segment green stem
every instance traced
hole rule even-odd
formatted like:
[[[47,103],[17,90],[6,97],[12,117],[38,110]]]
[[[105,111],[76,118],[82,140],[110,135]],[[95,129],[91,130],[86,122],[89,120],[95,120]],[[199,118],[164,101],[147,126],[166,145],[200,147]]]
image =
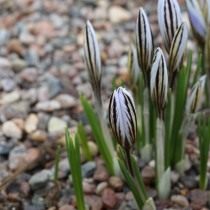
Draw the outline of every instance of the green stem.
[[[156,132],[156,165],[157,181],[158,182],[159,182],[163,174],[165,169],[164,152],[164,135],[165,137],[164,130],[164,123],[162,119],[158,118],[157,117]]]

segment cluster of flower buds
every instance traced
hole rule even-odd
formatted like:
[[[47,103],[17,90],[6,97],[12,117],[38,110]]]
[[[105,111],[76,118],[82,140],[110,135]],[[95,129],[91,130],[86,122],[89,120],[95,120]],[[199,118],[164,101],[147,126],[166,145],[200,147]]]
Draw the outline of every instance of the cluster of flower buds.
[[[187,112],[190,113],[194,113],[200,109],[201,107],[202,102],[203,100],[205,88],[206,79],[206,75],[203,75],[195,84],[192,89],[190,94],[188,103],[187,104]]]
[[[178,28],[181,24],[182,22],[182,18],[180,8],[178,3],[177,0],[158,0],[158,9],[157,11],[158,15],[158,19],[160,30],[163,40],[166,50],[169,53],[171,46],[172,41],[176,32]]]
[[[151,93],[152,100],[154,101],[157,107],[158,113],[160,118],[161,116],[161,119],[163,115],[163,111],[167,100],[168,86],[168,72],[166,63],[164,55],[161,49],[159,48],[157,48],[154,53],[152,66],[151,69],[150,89]]]
[[[100,100],[101,80],[101,64],[100,53],[98,43],[96,37],[95,31],[94,31],[93,27],[89,21],[87,21],[85,28],[85,37],[84,50],[85,60],[88,71],[90,82],[93,90],[97,100],[101,101]]]
[[[145,81],[148,82],[150,69],[151,64],[152,60],[153,50],[154,45],[153,44],[153,40],[151,28],[146,14],[143,8],[141,8],[140,7],[136,25],[136,42],[139,65],[143,73]]]
[[[136,138],[137,126],[136,113],[133,99],[131,95],[125,88],[119,87],[118,89],[114,90],[114,91],[111,97],[109,105],[109,119],[112,131],[116,138],[119,144],[124,148],[128,150],[132,147],[135,142]]]
[[[192,29],[196,38],[201,45],[202,45],[206,42],[205,41],[207,30],[207,24],[208,20],[205,20],[205,18],[200,6],[199,2],[196,0],[186,0],[186,3],[189,17]],[[209,8],[210,4],[209,0],[206,0],[207,5],[205,6],[208,6],[208,11],[210,17],[210,13]],[[206,19],[210,19],[209,17]]]

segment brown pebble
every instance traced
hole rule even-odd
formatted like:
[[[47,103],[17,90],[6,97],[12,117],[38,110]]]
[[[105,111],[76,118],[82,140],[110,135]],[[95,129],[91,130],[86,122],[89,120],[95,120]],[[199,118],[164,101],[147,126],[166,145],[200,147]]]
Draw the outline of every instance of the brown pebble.
[[[122,190],[123,186],[123,182],[121,178],[116,176],[113,176],[109,178],[109,183],[111,187],[115,190],[119,191]]]
[[[93,176],[94,180],[95,180],[100,182],[108,180],[109,177],[108,172],[107,172],[105,167],[101,165],[102,166],[98,166],[94,174],[94,178]]]
[[[103,204],[101,198],[99,196],[93,195],[86,195],[85,198],[86,203],[89,205],[91,210],[101,210],[103,208]]]
[[[114,191],[110,188],[107,188],[103,190],[102,195],[102,200],[104,204],[105,207],[109,209],[110,207],[111,209],[114,208],[117,203],[118,202],[117,197]]]
[[[60,206],[59,210],[74,210],[76,209],[72,206],[70,205],[65,205],[61,207]]]

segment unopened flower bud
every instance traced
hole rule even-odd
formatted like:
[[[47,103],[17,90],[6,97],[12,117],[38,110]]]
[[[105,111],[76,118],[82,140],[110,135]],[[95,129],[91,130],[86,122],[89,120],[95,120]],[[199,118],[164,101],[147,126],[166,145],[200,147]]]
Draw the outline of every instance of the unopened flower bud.
[[[117,140],[120,145],[127,149],[130,149],[134,143],[136,139],[137,126],[136,113],[132,96],[130,94],[125,88],[120,87],[114,91],[111,97],[109,105],[109,119],[112,130]]]
[[[195,36],[197,39],[199,43],[204,44],[205,40],[206,32],[206,25],[205,20],[198,2],[196,1],[198,0],[186,0],[186,3],[189,17],[191,25],[193,31]],[[207,8],[208,6],[210,4],[207,4]]]
[[[93,27],[89,21],[87,21],[85,28],[85,37],[84,50],[85,60],[88,71],[90,81],[92,88],[95,93],[95,94],[98,98],[100,94],[101,78],[101,66],[100,53],[98,43],[96,37],[95,31],[94,31]]]
[[[152,59],[153,49],[153,40],[151,28],[146,14],[143,8],[140,8],[137,20],[136,27],[136,41],[137,49],[139,64],[140,68],[143,72],[145,79],[147,79],[148,72],[150,68]]]
[[[194,113],[200,109],[201,105],[203,100],[202,100],[204,96],[205,86],[206,79],[206,75],[203,75],[195,84],[192,89],[190,94],[188,103],[187,104],[187,111],[190,113]]]
[[[155,51],[153,59],[153,62],[151,70],[150,88],[151,94],[152,100],[153,100],[157,107],[159,114],[161,114],[163,109],[164,109],[167,99],[168,85],[168,72],[166,63],[165,58],[161,49],[159,48],[158,47]]]
[[[178,3],[177,0],[158,0],[158,12],[157,10],[158,15],[158,19],[160,30],[163,40],[167,52],[169,52],[171,45],[171,43],[177,29],[180,25],[182,21],[180,8]]]
[[[182,23],[177,30],[173,39],[170,50],[169,57],[169,68],[170,74],[174,74],[172,73],[175,72],[179,66],[182,60],[186,46],[188,37],[188,32],[187,27],[185,23]]]

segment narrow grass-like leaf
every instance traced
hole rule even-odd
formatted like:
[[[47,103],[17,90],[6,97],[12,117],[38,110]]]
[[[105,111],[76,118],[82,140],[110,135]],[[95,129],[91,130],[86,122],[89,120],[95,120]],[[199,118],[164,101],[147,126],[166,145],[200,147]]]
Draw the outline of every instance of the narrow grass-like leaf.
[[[81,96],[80,99],[84,110],[89,122],[92,129],[93,134],[97,143],[100,153],[105,162],[107,168],[110,174],[113,175],[114,173],[113,157],[114,155],[109,149],[108,144],[107,146],[106,140],[103,134],[103,132],[101,128],[99,120],[91,105],[90,104],[84,96]]]
[[[144,205],[145,201],[144,194],[142,194],[141,190],[142,190],[138,184],[135,179],[130,173],[130,172],[127,167],[125,163],[126,163],[126,158],[125,153],[121,147],[119,146],[117,149],[118,159],[119,165],[125,179],[125,180],[127,183],[134,196],[134,197],[139,208],[141,210]]]
[[[82,124],[78,124],[77,129],[77,131],[78,137],[80,141],[81,147],[87,160],[91,160],[92,158],[92,157],[88,144],[88,140],[87,136],[85,132],[85,130]]]
[[[85,210],[84,194],[82,186],[82,179],[80,161],[80,154],[79,141],[77,141],[75,137],[73,140],[70,136],[68,128],[66,128],[66,133],[65,131],[66,139],[66,148],[68,156],[68,159],[71,170],[73,184],[76,197],[78,210]]]
[[[132,156],[131,155],[131,160],[133,171],[134,171],[135,179],[138,184],[136,184],[139,188],[140,193],[143,201],[145,202],[146,201],[148,197],[146,193],[145,188],[142,177],[140,173],[140,170],[136,161],[134,157]]]
[[[192,53],[190,53],[188,59],[187,64],[188,65],[184,67],[178,72],[177,79],[176,89],[175,96],[175,108],[173,122],[173,127],[171,135],[171,152],[172,157],[171,161],[172,165],[173,165],[179,162],[183,157],[183,140],[180,131],[184,117],[185,108],[187,96],[188,84],[192,61]]]
[[[207,180],[208,182],[207,175],[207,169],[208,157],[210,146],[210,140],[209,136],[210,132],[210,119],[206,120],[207,119],[200,119],[198,123],[198,128],[197,128],[199,139],[200,160],[200,175],[199,184],[201,189],[205,190],[207,186]]]

